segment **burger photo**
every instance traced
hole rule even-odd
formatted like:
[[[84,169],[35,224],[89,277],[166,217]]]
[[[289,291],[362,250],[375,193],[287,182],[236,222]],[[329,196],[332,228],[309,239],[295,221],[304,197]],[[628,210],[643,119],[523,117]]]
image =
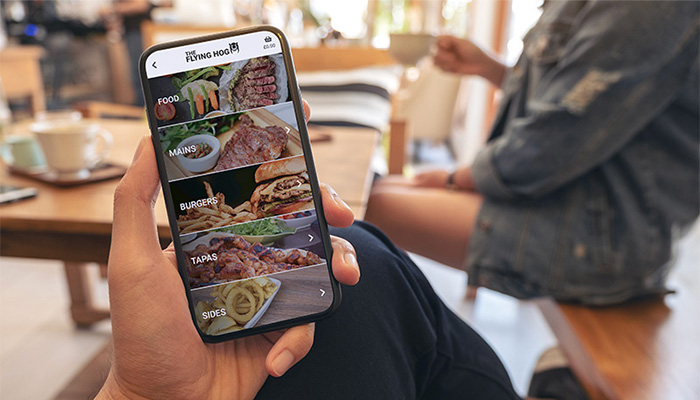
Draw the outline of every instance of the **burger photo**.
[[[290,213],[313,208],[312,193],[304,158],[303,156],[298,156],[261,164],[255,172],[255,181],[258,185],[250,199],[252,212],[260,218]]]

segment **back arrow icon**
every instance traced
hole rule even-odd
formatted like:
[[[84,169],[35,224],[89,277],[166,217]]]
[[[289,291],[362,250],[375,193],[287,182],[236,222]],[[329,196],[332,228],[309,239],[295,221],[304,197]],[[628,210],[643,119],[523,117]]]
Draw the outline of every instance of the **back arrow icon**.
[[[154,68],[158,69],[157,68],[155,60],[152,64],[153,68]]]
[[[321,297],[323,297],[325,295],[325,291],[323,289],[319,289],[321,293]]]

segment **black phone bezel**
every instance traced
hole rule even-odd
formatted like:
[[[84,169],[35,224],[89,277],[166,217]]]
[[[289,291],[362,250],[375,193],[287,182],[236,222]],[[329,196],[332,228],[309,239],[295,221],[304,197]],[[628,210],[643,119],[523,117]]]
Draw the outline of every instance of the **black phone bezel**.
[[[336,311],[341,302],[341,289],[332,272],[332,260],[333,252],[322,203],[321,194],[310,144],[299,87],[297,81],[289,43],[282,31],[275,27],[266,25],[261,25],[226,32],[157,44],[150,47],[143,52],[139,60],[139,73],[153,145],[155,149],[160,149],[158,126],[153,110],[155,106],[146,74],[146,61],[150,55],[158,51],[257,32],[266,31],[278,37],[281,47],[288,79],[289,94],[293,104],[313,196],[314,204],[321,234],[333,297],[331,305],[323,312],[281,321],[260,327],[254,327],[218,336],[208,335],[201,331],[197,323],[183,255],[174,207],[165,168],[163,151],[155,151],[161,185],[178,264],[178,270],[184,285],[193,324],[203,341],[209,343],[216,343],[313,322],[326,318]]]

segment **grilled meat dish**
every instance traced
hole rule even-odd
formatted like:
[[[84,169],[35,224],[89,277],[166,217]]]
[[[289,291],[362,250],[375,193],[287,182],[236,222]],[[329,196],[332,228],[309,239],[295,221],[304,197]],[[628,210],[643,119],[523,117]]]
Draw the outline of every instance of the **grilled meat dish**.
[[[217,171],[278,159],[286,147],[288,137],[283,128],[276,126],[260,127],[254,124],[251,118],[246,115],[240,116],[240,124],[238,129],[234,132],[232,137],[226,144],[214,170]]]
[[[258,243],[251,244],[237,234],[230,237],[216,237],[210,240],[209,245],[200,244],[191,251],[184,251],[187,262],[187,269],[191,288],[198,287],[210,282],[226,281],[254,277],[294,269],[304,266],[319,265],[322,261],[319,256],[312,252],[295,249],[285,251],[266,247]],[[191,259],[211,254],[217,254],[216,260],[194,264]]]
[[[250,60],[238,73],[229,85],[228,97],[233,109],[237,111],[264,106],[268,106],[274,104],[278,96],[276,92],[277,88],[275,81],[275,73],[276,65],[272,59],[267,56],[262,56]]]

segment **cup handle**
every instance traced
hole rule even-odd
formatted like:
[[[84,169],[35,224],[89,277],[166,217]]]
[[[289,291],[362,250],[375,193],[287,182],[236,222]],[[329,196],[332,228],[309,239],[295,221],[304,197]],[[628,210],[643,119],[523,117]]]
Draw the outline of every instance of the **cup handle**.
[[[105,129],[101,129],[96,135],[103,141],[103,145],[101,151],[96,155],[91,164],[92,168],[101,161],[105,159],[109,154],[113,145],[113,137],[111,133]]]

